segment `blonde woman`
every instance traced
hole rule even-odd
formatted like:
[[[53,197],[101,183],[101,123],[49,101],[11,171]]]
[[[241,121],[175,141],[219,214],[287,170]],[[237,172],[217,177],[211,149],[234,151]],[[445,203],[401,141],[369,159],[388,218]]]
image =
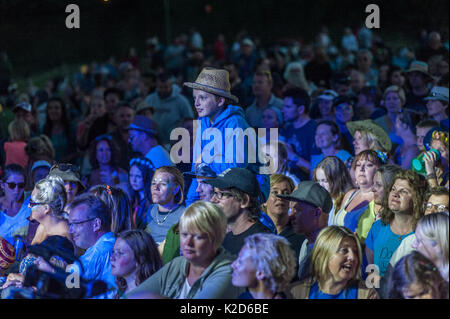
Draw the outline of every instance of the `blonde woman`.
[[[287,83],[286,84],[284,88],[285,89],[294,88],[296,87],[301,88],[308,92],[309,92],[309,86],[307,81],[305,77],[303,66],[300,62],[292,62],[287,65],[287,66],[283,74],[283,76]]]
[[[225,215],[220,207],[210,202],[197,201],[188,207],[180,218],[180,244],[182,256],[177,257],[165,265],[158,271],[146,280],[131,293],[124,297],[129,298],[145,298],[166,297],[176,299],[220,299],[237,298],[243,289],[234,287],[231,282],[232,271],[231,264],[236,258],[227,252],[221,245],[225,237],[227,221]]]
[[[278,235],[270,234],[258,233],[245,238],[245,243],[241,250],[237,259],[233,262],[231,266],[233,270],[232,279],[233,285],[239,287],[247,287],[247,291],[238,298],[242,299],[285,299],[286,297],[283,291],[295,275],[295,260],[294,253],[290,247],[289,242],[284,238]]]
[[[337,226],[330,226],[323,229],[319,234],[313,248],[311,262],[311,277],[299,282],[291,284],[286,291],[288,297],[296,299],[378,299],[378,293],[372,288],[367,288],[365,283],[361,279],[361,272],[362,250],[358,237],[345,227]]]
[[[28,156],[25,151],[26,144],[30,137],[30,129],[27,122],[22,119],[16,119],[9,124],[8,129],[10,140],[4,143],[5,161],[5,166],[11,164],[18,164],[24,168],[28,163]]]
[[[426,215],[420,219],[417,225],[415,233],[415,239],[412,244],[412,248],[418,251],[432,262],[438,269],[443,279],[449,282],[449,217],[448,213],[434,213],[432,214]]]

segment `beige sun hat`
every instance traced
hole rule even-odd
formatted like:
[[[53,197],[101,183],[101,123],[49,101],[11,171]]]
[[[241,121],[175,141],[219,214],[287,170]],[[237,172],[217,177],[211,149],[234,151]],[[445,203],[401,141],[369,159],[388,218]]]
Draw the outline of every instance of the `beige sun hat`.
[[[369,120],[365,120],[348,122],[347,121],[346,126],[353,137],[356,131],[367,131],[372,133],[380,143],[386,151],[390,151],[392,147],[392,144],[388,134],[384,130],[382,127],[377,124],[372,120],[368,119]]]
[[[189,82],[185,82],[183,85],[191,88],[200,90],[217,95],[230,99],[237,103],[240,100],[229,92],[231,87],[229,79],[229,71],[222,69],[217,69],[208,67],[204,67],[194,83]]]

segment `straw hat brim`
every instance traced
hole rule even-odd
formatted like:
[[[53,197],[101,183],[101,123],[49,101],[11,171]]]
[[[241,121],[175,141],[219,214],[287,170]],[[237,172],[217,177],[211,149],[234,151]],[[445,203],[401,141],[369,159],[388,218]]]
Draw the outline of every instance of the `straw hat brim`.
[[[421,69],[417,69],[413,68],[414,69],[409,69],[405,71],[404,72],[404,73],[408,73],[416,71],[417,72],[419,72],[427,76],[431,79],[434,79],[432,75],[425,71]]]
[[[238,97],[235,96],[228,92],[210,87],[202,84],[189,82],[184,82],[183,85],[193,89],[201,90],[206,92],[224,97],[230,99],[236,103],[240,102],[239,101]]]
[[[362,130],[370,132],[373,134],[385,149],[387,152],[391,151],[392,145],[389,136],[382,127],[374,123],[366,121],[352,121],[354,122],[349,122],[346,124],[352,136],[354,136],[354,133],[358,130]]]

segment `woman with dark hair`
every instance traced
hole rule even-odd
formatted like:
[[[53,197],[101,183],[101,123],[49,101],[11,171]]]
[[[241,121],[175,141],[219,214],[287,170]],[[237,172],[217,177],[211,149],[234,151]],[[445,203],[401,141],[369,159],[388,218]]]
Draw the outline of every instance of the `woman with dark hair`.
[[[142,230],[128,230],[118,233],[114,244],[113,253],[110,258],[111,264],[111,274],[115,276],[118,290],[115,298],[119,298],[124,294],[130,292],[162,267],[162,261],[157,249],[156,244],[152,237],[146,232]]]
[[[410,110],[405,109],[397,116],[395,124],[395,131],[396,135],[402,139],[403,143],[396,148],[394,157],[396,163],[404,169],[409,169],[411,166],[411,161],[421,152],[417,146],[416,133],[416,126],[423,116],[423,114]]]
[[[350,175],[344,163],[338,157],[332,156],[324,158],[316,167],[313,173],[313,181],[317,182],[329,192],[333,201],[333,207],[329,214],[328,226],[334,225],[335,214],[341,205],[345,194],[354,187],[353,186]]]
[[[98,185],[91,188],[89,192],[94,194],[104,202],[108,207],[110,211],[111,215],[111,230],[115,236],[119,233],[123,231],[129,230],[132,228],[131,219],[131,207],[128,198],[127,194],[120,188],[112,187],[108,185]]]
[[[25,173],[22,167],[17,164],[11,164],[5,167],[0,183],[0,187],[3,195],[0,198],[0,236],[7,240],[10,244],[14,245],[14,236],[19,235],[25,238],[27,237],[29,221],[27,219],[29,216],[31,211],[28,207],[28,203],[29,199],[24,200],[24,190],[26,179]]]
[[[271,142],[265,145],[265,151],[269,159],[269,164],[277,168],[276,174],[281,174],[291,178],[295,186],[296,186],[300,183],[300,179],[296,175],[291,172],[289,168],[287,159],[288,155],[287,149],[285,143],[281,141]]]
[[[399,260],[390,276],[389,285],[390,286],[389,299],[448,299],[449,288],[448,283],[441,276],[436,266],[424,256],[418,252],[413,252]]]
[[[67,116],[67,110],[64,101],[58,97],[53,97],[48,100],[46,110],[46,121],[42,132],[49,137],[52,142],[53,147],[55,151],[55,160],[58,162],[71,162],[77,157],[77,152],[75,134],[75,128],[71,125]]]
[[[425,184],[421,178],[414,172],[407,170],[401,170],[395,177],[386,191],[383,200],[381,211],[381,219],[376,221],[372,226],[365,241],[366,245],[366,253],[368,264],[376,264],[379,268],[379,275],[383,277],[389,264],[390,259],[392,255],[404,239],[414,232],[418,221],[423,215],[423,196],[425,189]]]
[[[118,165],[120,157],[119,154],[119,150],[111,135],[101,135],[91,142],[89,152],[89,157],[90,163],[93,169],[90,175],[89,181],[89,185],[93,186],[101,184],[114,186],[122,182],[126,182],[128,178],[127,172]]]
[[[148,159],[144,157],[130,159],[130,167],[128,183],[129,194],[132,207],[132,226],[139,229],[144,229],[146,225],[147,216],[146,215],[150,206],[152,203],[151,186],[151,182],[153,178],[154,167]]]

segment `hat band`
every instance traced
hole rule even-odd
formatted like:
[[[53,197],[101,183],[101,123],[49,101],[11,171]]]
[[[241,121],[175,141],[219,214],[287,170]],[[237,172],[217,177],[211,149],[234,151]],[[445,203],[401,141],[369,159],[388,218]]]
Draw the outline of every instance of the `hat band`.
[[[215,87],[213,87],[209,85],[204,84],[196,82],[193,83],[199,85],[206,87],[207,88],[208,88],[212,89],[218,92],[229,96],[231,92],[223,90]]]

